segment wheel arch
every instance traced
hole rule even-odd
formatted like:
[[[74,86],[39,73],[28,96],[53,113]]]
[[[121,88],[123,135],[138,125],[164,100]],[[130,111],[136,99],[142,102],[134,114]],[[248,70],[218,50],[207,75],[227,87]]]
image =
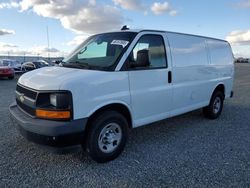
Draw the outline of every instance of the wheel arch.
[[[214,87],[211,97],[210,95],[210,99],[211,99],[213,95],[216,91],[220,91],[224,94],[223,95],[225,99],[225,94],[226,90],[225,85],[222,83],[218,83],[215,88]]]
[[[99,106],[88,115],[87,128],[89,124],[89,122],[91,122],[94,117],[103,112],[108,110],[112,110],[116,111],[120,113],[127,119],[129,127],[127,128],[133,128],[133,122],[131,110],[129,106],[126,103],[115,101],[114,102],[103,104]]]

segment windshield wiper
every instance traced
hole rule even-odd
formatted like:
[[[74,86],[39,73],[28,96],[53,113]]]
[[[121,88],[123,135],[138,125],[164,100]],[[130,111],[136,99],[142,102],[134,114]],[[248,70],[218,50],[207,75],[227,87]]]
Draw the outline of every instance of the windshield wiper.
[[[77,61],[76,62],[72,62],[66,63],[63,64],[63,67],[75,68],[79,68],[80,69],[85,68],[90,69],[90,67],[88,63],[81,63]]]

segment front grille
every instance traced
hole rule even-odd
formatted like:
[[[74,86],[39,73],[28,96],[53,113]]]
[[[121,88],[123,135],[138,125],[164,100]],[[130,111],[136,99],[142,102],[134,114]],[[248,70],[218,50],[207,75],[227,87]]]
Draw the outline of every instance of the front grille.
[[[16,98],[16,102],[19,107],[24,111],[32,116],[35,116],[35,109],[21,102],[17,99]]]
[[[16,87],[16,91],[20,93],[24,94],[24,96],[26,96],[34,100],[36,99],[37,94],[38,93],[34,91],[26,88],[22,86],[18,85]]]
[[[18,94],[16,96],[16,102],[19,107],[20,108],[28,114],[32,116],[35,116],[35,102],[30,102],[30,99],[35,101],[38,93],[37,92],[30,89],[28,89],[20,85],[17,85],[16,90],[16,91]],[[22,100],[21,98],[20,96],[22,96]]]

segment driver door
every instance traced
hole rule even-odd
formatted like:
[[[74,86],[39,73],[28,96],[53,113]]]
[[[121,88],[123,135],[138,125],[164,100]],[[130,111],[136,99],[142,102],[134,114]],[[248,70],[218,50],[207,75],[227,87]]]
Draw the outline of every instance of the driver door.
[[[146,34],[141,37],[131,52],[127,61],[129,69],[129,79],[131,99],[132,109],[133,113],[134,125],[136,127],[169,117],[171,108],[172,100],[171,73],[167,63],[167,55],[163,36],[161,35]],[[143,61],[145,62],[138,62]]]

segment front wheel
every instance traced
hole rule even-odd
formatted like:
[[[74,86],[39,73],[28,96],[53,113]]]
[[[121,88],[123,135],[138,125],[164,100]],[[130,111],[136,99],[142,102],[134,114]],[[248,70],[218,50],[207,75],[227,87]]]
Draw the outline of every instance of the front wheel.
[[[222,92],[220,91],[215,91],[212,97],[208,106],[204,108],[203,109],[204,116],[208,118],[209,119],[215,119],[219,117],[221,113],[223,108],[224,96]]]
[[[128,123],[125,117],[121,114],[115,111],[106,111],[96,116],[90,124],[89,132],[88,133],[86,143],[86,150],[90,157],[97,162],[103,163],[114,159],[119,156],[119,155],[123,150],[127,141]]]

